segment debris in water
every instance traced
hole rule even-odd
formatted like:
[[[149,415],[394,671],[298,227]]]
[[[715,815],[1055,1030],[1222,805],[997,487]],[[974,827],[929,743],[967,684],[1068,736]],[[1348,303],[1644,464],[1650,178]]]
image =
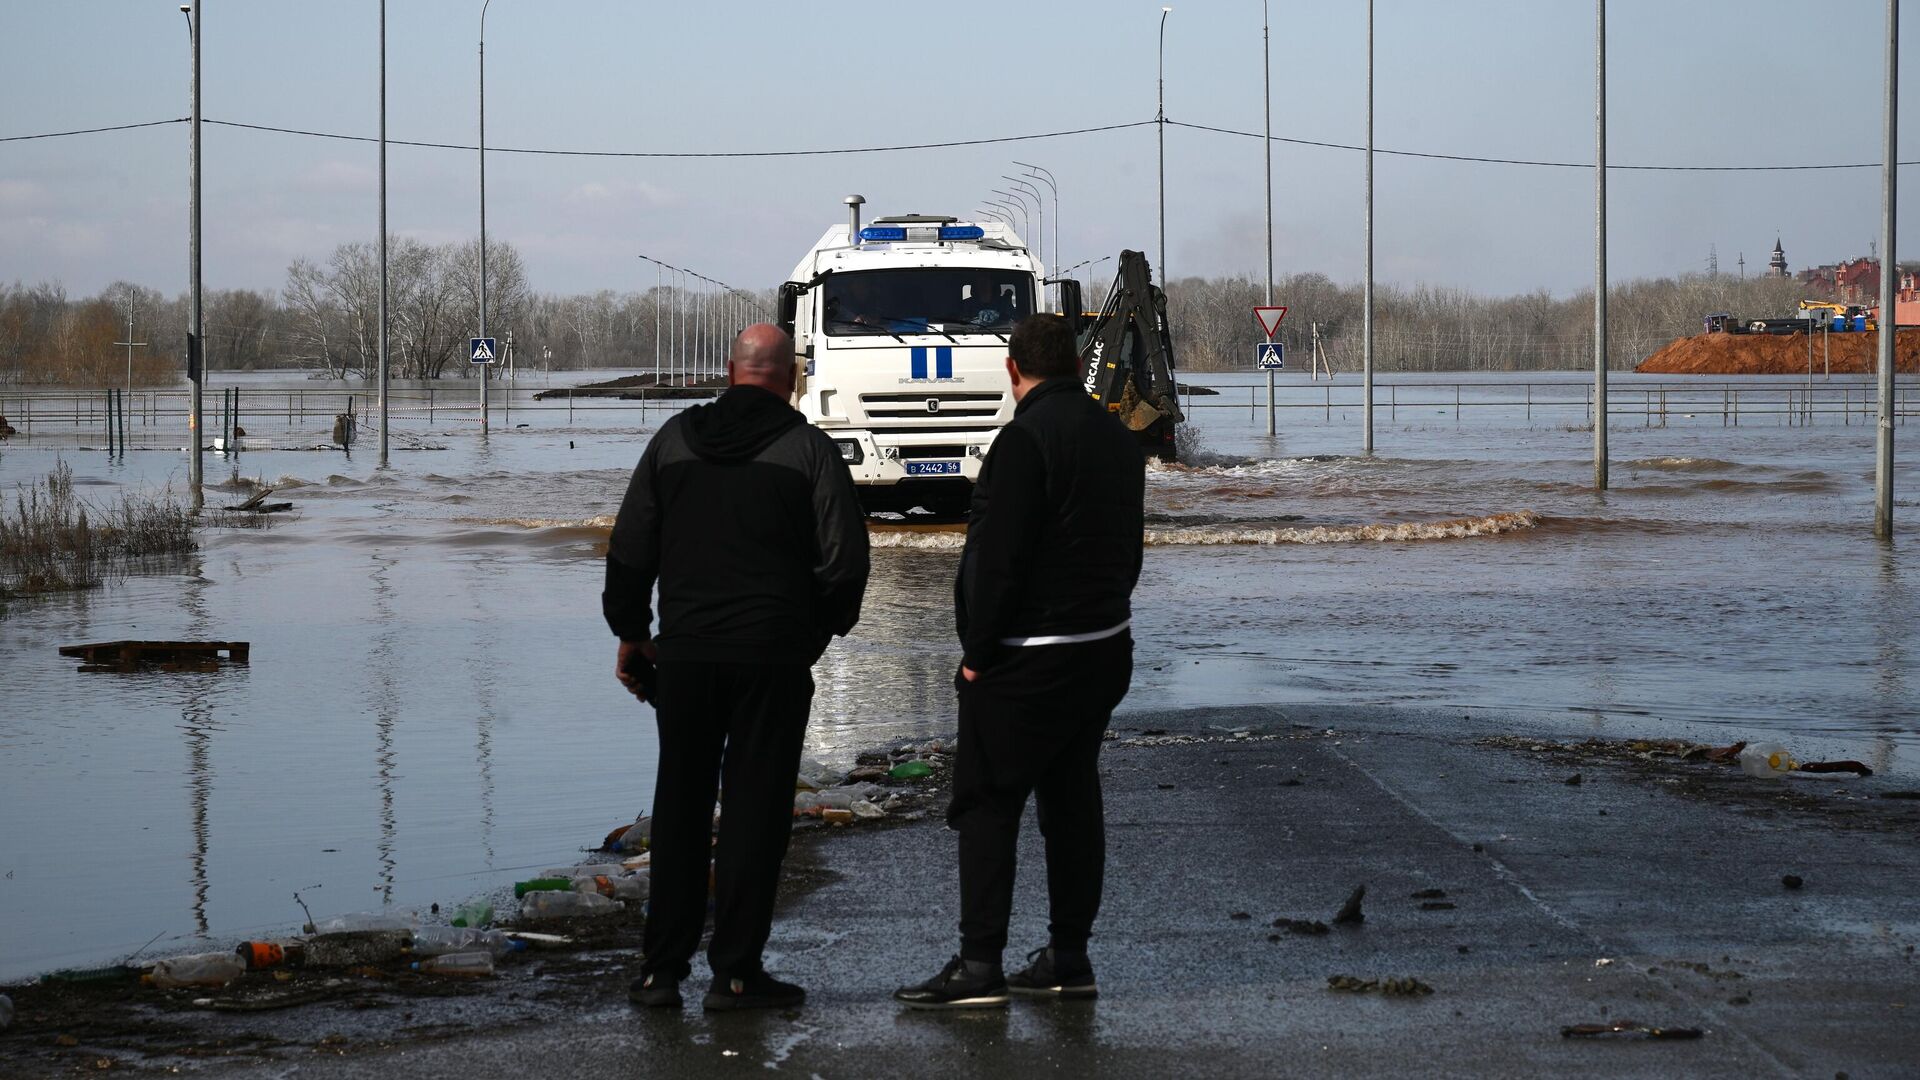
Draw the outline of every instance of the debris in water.
[[[1236,911],[1231,914],[1230,918],[1237,921],[1244,920],[1250,920],[1252,916],[1249,912],[1243,911]]]
[[[1792,874],[1787,874],[1782,877],[1781,882],[1784,887],[1790,890],[1796,890],[1802,888],[1804,881],[1800,876]]]
[[[175,641],[142,641],[122,640],[59,647],[59,655],[81,659],[80,672],[127,672],[142,666],[156,666],[165,671],[196,672],[217,670],[220,659],[239,664],[249,663],[249,642],[213,641],[197,642]]]
[[[1873,770],[1859,760],[1842,760],[1799,763],[1794,771],[1810,773],[1833,773],[1848,772],[1863,776],[1873,776]]]
[[[1424,901],[1419,905],[1421,910],[1428,911],[1453,910],[1457,907],[1453,902],[1441,900]]]
[[[1333,925],[1357,925],[1364,922],[1365,916],[1362,910],[1362,904],[1366,891],[1364,883],[1355,888],[1331,920]]]
[[[1410,898],[1421,900],[1443,899],[1447,896],[1446,892],[1439,888],[1426,888],[1410,893]]]
[[[1326,923],[1316,920],[1306,920],[1284,918],[1276,918],[1271,925],[1276,928],[1283,929],[1295,934],[1315,936],[1328,934],[1331,930]]]
[[[1562,1027],[1561,1034],[1563,1038],[1591,1038],[1618,1035],[1642,1036],[1648,1039],[1677,1040],[1700,1039],[1704,1033],[1698,1028],[1659,1027],[1630,1020],[1621,1020],[1610,1023],[1596,1023],[1571,1025]]]
[[[1365,979],[1349,975],[1337,974],[1328,977],[1328,988],[1333,991],[1351,993],[1366,993],[1377,992],[1388,997],[1413,997],[1431,995],[1434,989],[1415,977],[1397,977]]]
[[[1569,786],[1580,786],[1583,782],[1583,776],[1579,773],[1575,773],[1565,779],[1563,783]]]

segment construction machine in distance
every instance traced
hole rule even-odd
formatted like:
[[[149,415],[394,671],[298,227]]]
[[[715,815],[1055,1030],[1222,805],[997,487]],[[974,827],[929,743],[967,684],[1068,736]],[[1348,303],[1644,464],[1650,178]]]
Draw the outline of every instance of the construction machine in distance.
[[[1176,428],[1186,419],[1179,405],[1175,360],[1164,291],[1153,284],[1145,253],[1123,249],[1115,278],[1100,311],[1088,318],[1082,310],[1080,286],[1071,279],[1055,279],[1061,290],[1061,307],[1075,327],[1083,388],[1136,434],[1145,449],[1167,461],[1176,456]]]

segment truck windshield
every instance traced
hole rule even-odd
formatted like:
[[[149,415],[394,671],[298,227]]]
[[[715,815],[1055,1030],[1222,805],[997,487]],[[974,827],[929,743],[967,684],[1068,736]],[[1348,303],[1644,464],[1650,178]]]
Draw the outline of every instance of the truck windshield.
[[[825,332],[834,335],[931,333],[955,334],[1010,331],[1015,323],[1033,312],[1032,275],[1023,271],[994,268],[919,268],[911,269],[833,273],[821,285]]]

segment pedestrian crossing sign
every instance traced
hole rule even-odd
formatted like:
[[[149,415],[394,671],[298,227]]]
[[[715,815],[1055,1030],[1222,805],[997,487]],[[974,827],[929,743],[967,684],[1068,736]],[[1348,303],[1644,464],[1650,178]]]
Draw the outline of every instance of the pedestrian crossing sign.
[[[491,337],[478,337],[470,339],[470,362],[474,364],[491,364],[495,362],[496,348],[496,339]]]
[[[1284,348],[1282,342],[1269,341],[1256,344],[1256,365],[1258,369],[1265,370],[1284,369]]]

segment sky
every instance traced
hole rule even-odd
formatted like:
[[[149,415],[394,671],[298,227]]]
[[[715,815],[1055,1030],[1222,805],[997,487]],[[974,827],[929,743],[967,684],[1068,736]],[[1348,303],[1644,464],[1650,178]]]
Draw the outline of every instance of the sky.
[[[678,153],[824,149],[1000,138],[1153,120],[1160,4],[1133,0],[848,0],[645,3],[634,0],[492,0],[486,16],[487,234],[518,248],[538,292],[642,291],[656,280],[642,253],[747,289],[777,285],[858,191],[872,214],[925,211],[970,218],[1020,160],[1049,169],[1059,186],[1043,238],[1055,267],[1133,247],[1157,256],[1156,134],[1152,125],[1010,143],[884,153],[764,158],[669,158],[524,155],[506,148]],[[1593,281],[1593,4],[1574,0],[1378,0],[1376,19],[1375,136],[1377,149],[1583,163],[1569,169],[1376,156],[1375,254],[1378,280],[1494,292],[1575,292]],[[1615,165],[1802,165],[1880,160],[1883,4],[1875,0],[1616,0],[1608,6],[1609,162]],[[187,288],[187,124],[0,144],[0,281],[58,281],[80,296],[123,278],[175,293]],[[1761,272],[1777,234],[1793,268],[1865,254],[1880,228],[1879,168],[1836,171],[1611,173],[1609,261],[1613,280],[1704,271],[1712,249],[1724,274]],[[0,137],[177,118],[188,114],[189,34],[176,0],[0,0]],[[279,289],[289,264],[377,234],[377,146],[209,124],[205,128],[205,275],[208,288]],[[379,0],[203,0],[203,108],[206,119],[366,136],[378,134]],[[1166,261],[1173,276],[1262,273],[1265,256],[1261,141],[1170,125],[1166,131]],[[1272,126],[1277,139],[1365,142],[1366,5],[1362,0],[1271,0]],[[386,13],[389,139],[476,144],[481,0],[389,0]],[[1262,5],[1256,0],[1176,0],[1165,29],[1165,104],[1169,120],[1258,133],[1262,123]],[[1280,142],[1272,153],[1275,273],[1313,271],[1351,282],[1363,274],[1363,154]],[[387,163],[390,231],[438,244],[478,235],[478,152],[392,145]],[[1901,91],[1901,115],[1920,118],[1920,65]],[[1907,213],[1898,246],[1920,254],[1920,214]],[[1906,137],[1902,157],[1920,159],[1920,138]]]

